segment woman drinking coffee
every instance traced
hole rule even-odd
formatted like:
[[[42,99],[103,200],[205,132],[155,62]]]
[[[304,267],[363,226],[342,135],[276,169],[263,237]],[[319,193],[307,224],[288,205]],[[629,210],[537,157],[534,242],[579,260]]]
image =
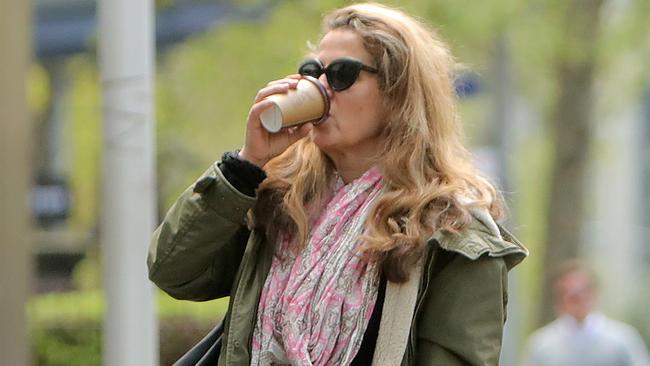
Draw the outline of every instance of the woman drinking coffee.
[[[402,11],[375,4],[355,4],[331,12],[323,20],[323,34],[317,50],[298,67],[298,73],[269,83],[258,92],[248,114],[244,146],[239,151],[227,152],[181,195],[154,234],[148,260],[150,279],[175,298],[200,301],[231,296],[219,345],[218,365],[497,365],[506,313],[507,272],[527,255],[526,249],[497,223],[503,216],[504,204],[495,187],[479,174],[461,138],[453,79],[454,62],[447,45],[431,30]],[[318,121],[270,132],[261,124],[260,115],[274,106],[272,95],[290,94],[307,77],[318,79],[326,93],[329,109]]]

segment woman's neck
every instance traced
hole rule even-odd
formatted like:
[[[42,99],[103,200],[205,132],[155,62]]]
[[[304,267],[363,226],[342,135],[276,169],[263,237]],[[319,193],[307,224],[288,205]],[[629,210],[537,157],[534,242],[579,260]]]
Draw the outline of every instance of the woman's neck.
[[[377,161],[373,158],[365,157],[358,154],[342,154],[331,154],[329,156],[332,161],[337,172],[345,184],[348,184],[361,176],[373,166]]]

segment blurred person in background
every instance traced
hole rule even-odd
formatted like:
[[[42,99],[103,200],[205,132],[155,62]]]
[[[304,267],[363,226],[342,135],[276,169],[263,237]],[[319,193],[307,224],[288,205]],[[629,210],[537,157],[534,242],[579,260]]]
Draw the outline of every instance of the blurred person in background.
[[[324,21],[324,34],[314,55],[300,66],[299,73],[270,83],[259,91],[249,112],[244,145],[240,151],[227,152],[181,195],[154,234],[148,257],[149,276],[158,286],[176,298],[200,301],[231,296],[220,343],[218,365],[498,365],[506,310],[507,272],[527,255],[526,249],[496,222],[503,213],[503,201],[494,187],[477,172],[462,141],[453,81],[453,59],[446,45],[427,27],[401,11],[375,4],[356,4],[332,12]],[[308,124],[271,134],[261,126],[260,114],[272,105],[265,97],[293,89],[303,75],[320,79],[331,101],[330,113],[321,124]]]
[[[596,276],[589,267],[578,261],[569,261],[560,266],[554,278],[554,301],[559,316],[556,320],[533,333],[529,338],[525,356],[524,366],[650,366],[650,360],[642,338],[634,328],[626,324],[609,318],[597,310],[598,294]]]

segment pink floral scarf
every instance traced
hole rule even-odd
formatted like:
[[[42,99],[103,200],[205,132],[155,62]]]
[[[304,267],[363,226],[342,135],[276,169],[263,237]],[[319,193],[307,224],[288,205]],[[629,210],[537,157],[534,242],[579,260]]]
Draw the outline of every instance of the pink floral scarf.
[[[346,185],[338,178],[332,197],[324,206],[314,223],[306,248],[298,253],[291,250],[292,237],[283,237],[273,259],[270,271],[261,294],[253,336],[251,365],[349,365],[359,349],[376,300],[379,281],[377,266],[364,260],[358,252],[366,218],[376,198],[380,196],[382,189],[382,177],[377,167],[373,167],[358,179]]]

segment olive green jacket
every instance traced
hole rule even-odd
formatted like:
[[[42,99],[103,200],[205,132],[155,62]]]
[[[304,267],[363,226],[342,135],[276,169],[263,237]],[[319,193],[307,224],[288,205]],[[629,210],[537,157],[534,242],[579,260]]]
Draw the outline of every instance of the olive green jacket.
[[[488,215],[477,212],[471,225],[460,233],[439,232],[429,239],[426,254],[406,285],[388,282],[373,365],[497,365],[501,346],[502,332],[506,316],[507,292],[507,272],[527,255],[527,250],[505,230],[497,226]],[[201,301],[230,296],[229,309],[225,318],[223,339],[219,365],[250,365],[250,346],[260,293],[271,265],[273,246],[265,242],[262,236],[246,227],[246,214],[256,200],[239,192],[225,179],[215,163],[191,186],[178,199],[154,233],[147,261],[150,279],[174,298]]]

